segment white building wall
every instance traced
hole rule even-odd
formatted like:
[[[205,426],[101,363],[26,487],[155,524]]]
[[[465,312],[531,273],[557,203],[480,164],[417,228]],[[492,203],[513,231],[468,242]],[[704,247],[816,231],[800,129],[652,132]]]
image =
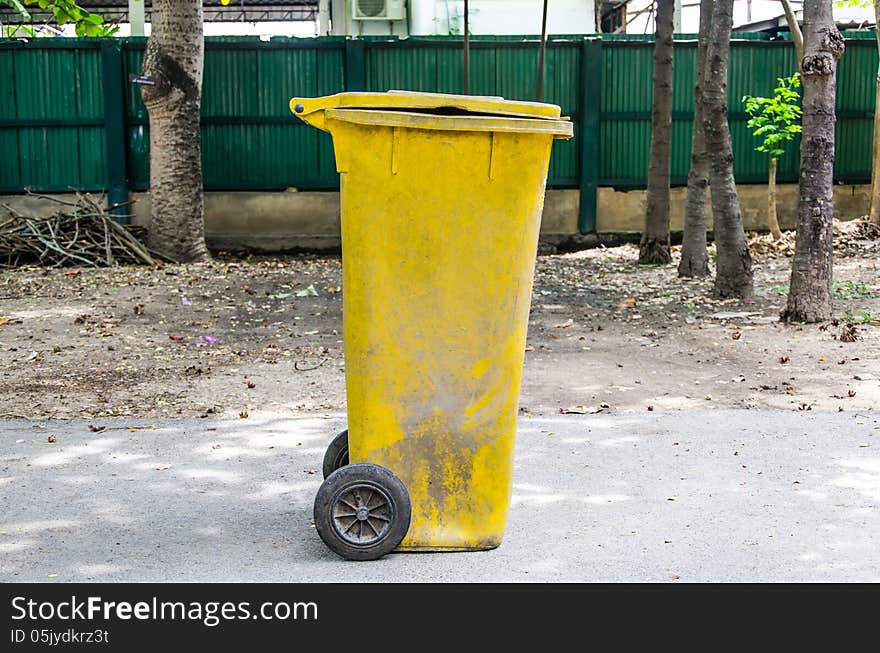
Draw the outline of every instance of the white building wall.
[[[368,35],[393,35],[406,36],[406,21],[366,20],[352,20],[351,0],[331,0],[331,34],[336,35],[363,36]]]
[[[543,0],[469,0],[469,30],[472,35],[538,35],[541,31]],[[409,34],[414,35],[443,35],[463,33],[464,0],[408,0],[410,17]],[[595,31],[594,6],[593,0],[551,0],[548,9],[548,34],[574,34],[591,33]],[[332,33],[354,35],[407,35],[406,21],[364,21],[352,20],[349,0],[331,0]]]
[[[539,35],[541,31],[543,0],[469,0],[470,25],[470,32],[475,35]],[[412,35],[447,34],[460,34],[463,30],[464,1],[460,0],[410,0],[412,16],[411,31]],[[549,34],[576,34],[591,33],[595,31],[594,4],[592,0],[551,0],[548,7],[547,28]]]
[[[775,18],[785,15],[779,0],[735,0],[733,14],[734,29],[741,25]],[[652,4],[653,0],[632,0],[627,7],[628,17],[632,19],[625,32],[633,34],[653,33],[654,29],[653,14],[645,10]],[[833,13],[836,21],[863,21],[867,24],[874,24],[873,6],[859,7],[842,7],[833,2]],[[681,33],[697,33],[699,28],[699,0],[682,0],[681,21]],[[792,0],[791,3],[797,15],[802,17],[803,0]],[[642,12],[637,17],[633,18],[638,12]]]

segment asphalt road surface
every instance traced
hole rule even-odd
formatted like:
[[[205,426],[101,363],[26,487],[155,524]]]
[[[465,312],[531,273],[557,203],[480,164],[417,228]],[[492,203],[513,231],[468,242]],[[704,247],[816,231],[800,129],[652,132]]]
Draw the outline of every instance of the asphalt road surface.
[[[344,415],[295,419],[256,414],[240,420],[99,421],[107,429],[92,433],[86,421],[0,421],[0,581],[35,582],[113,581],[356,582],[624,581],[643,582],[762,581],[880,581],[880,413],[721,410],[672,413],[632,413],[520,418],[512,501],[504,542],[499,549],[481,553],[393,554],[373,563],[342,561],[322,544],[312,524],[313,497],[321,481],[320,466],[325,446],[344,425]]]

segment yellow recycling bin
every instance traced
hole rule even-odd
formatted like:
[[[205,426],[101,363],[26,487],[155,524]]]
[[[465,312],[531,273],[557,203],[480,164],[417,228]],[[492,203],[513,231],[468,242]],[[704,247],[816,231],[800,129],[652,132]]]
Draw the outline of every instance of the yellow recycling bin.
[[[321,537],[332,550],[349,559],[375,559],[392,550],[437,551],[494,549],[501,542],[510,496],[516,419],[538,236],[552,141],[573,136],[572,125],[555,105],[481,97],[392,91],[387,93],[345,93],[313,99],[291,99],[290,109],[305,122],[332,134],[337,169],[341,176],[344,341],[349,428],[330,445],[324,460],[325,479],[315,501],[315,525]]]

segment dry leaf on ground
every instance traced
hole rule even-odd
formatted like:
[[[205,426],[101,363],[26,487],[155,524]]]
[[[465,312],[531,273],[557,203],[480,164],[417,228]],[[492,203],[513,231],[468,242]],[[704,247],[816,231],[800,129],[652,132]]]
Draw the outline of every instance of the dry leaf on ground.
[[[608,405],[604,403],[592,406],[578,405],[560,408],[560,414],[596,414],[610,407]]]

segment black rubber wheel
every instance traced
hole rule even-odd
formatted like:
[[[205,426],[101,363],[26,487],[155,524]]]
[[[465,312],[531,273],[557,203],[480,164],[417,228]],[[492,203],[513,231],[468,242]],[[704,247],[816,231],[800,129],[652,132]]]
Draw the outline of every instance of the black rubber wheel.
[[[346,429],[337,435],[328,447],[324,455],[322,471],[324,479],[328,478],[334,471],[349,464],[348,430]]]
[[[326,545],[344,559],[362,561],[378,559],[395,549],[402,541],[409,528],[411,516],[411,502],[404,484],[389,469],[369,463],[355,463],[336,470],[323,482],[315,498],[314,519],[317,532]]]

